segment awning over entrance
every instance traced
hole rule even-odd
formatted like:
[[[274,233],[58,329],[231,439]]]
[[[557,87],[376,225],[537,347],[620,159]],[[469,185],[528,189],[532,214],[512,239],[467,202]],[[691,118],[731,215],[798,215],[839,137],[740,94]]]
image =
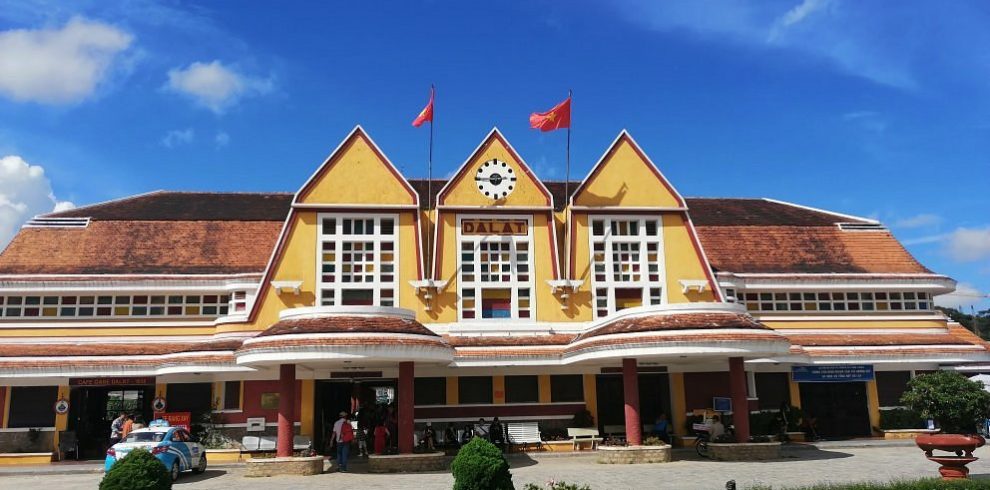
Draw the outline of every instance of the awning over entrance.
[[[395,308],[373,307],[318,307],[314,308],[300,308],[283,311],[278,322],[254,338],[246,340],[236,354],[236,361],[239,365],[254,366],[275,365],[289,363],[332,363],[355,360],[370,362],[396,362],[400,361],[448,363],[453,359],[453,350],[444,339],[419,323],[412,311]]]

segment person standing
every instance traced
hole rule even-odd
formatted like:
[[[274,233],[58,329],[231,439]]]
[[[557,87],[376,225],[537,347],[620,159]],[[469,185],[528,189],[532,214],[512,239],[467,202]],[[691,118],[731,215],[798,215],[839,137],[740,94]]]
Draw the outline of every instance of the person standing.
[[[123,423],[122,427],[121,436],[121,440],[126,439],[129,434],[133,431],[134,427],[134,423],[133,416],[127,414]]]
[[[357,430],[355,433],[355,438],[358,447],[359,457],[368,457],[367,440],[367,432],[364,424],[359,420]]]
[[[670,424],[665,413],[660,413],[655,422],[653,429],[653,434],[664,442],[670,445]]]
[[[375,454],[380,455],[384,454],[387,440],[389,433],[382,420],[378,420],[375,425],[374,434],[374,450]]]
[[[337,460],[340,472],[347,472],[347,461],[351,442],[354,438],[353,428],[348,420],[348,412],[340,411],[339,418],[335,423],[333,427],[332,440],[337,444]]]
[[[488,429],[488,434],[491,442],[504,452],[506,439],[504,427],[497,416],[494,417],[492,422]]]
[[[120,442],[122,435],[123,426],[126,416],[125,412],[120,412],[117,418],[116,418],[111,422],[110,433],[110,447],[112,447],[119,442]]]

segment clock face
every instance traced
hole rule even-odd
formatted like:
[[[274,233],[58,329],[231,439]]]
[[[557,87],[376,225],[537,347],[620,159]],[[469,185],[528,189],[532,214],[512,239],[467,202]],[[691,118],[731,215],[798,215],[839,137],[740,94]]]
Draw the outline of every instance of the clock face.
[[[506,163],[496,159],[492,159],[481,164],[475,176],[476,184],[480,193],[492,199],[502,199],[511,194],[516,185],[516,175],[513,169]]]

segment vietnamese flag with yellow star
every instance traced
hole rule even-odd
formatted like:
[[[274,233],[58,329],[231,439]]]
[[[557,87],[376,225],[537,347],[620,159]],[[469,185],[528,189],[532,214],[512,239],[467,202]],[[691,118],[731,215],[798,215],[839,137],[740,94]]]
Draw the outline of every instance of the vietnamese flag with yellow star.
[[[430,98],[428,103],[411,124],[415,127],[420,127],[423,123],[428,121],[432,123],[433,119],[434,107],[434,90],[431,86],[431,93]]]
[[[532,129],[539,129],[544,132],[560,129],[569,128],[571,120],[571,97],[568,98],[547,112],[531,114],[529,119]]]

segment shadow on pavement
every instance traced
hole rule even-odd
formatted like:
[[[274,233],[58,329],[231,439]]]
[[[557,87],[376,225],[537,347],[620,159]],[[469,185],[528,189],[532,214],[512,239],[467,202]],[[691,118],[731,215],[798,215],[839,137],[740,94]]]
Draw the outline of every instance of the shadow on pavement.
[[[193,483],[213,479],[227,474],[226,470],[208,469],[203,473],[199,474],[189,473],[183,473],[175,483],[175,485],[179,485],[187,483]]]
[[[813,446],[803,446],[799,448],[782,448],[780,459],[761,461],[721,461],[724,463],[743,463],[747,464],[762,463],[800,462],[807,461],[820,460],[839,459],[852,457],[852,454],[838,451],[823,450]],[[698,456],[694,450],[676,449],[672,454],[673,461],[696,461],[700,462],[709,461],[715,461],[704,457]]]
[[[513,469],[531,466],[538,464],[538,461],[537,461],[528,455],[524,453],[514,453],[512,454],[507,454],[506,457],[511,469]]]

